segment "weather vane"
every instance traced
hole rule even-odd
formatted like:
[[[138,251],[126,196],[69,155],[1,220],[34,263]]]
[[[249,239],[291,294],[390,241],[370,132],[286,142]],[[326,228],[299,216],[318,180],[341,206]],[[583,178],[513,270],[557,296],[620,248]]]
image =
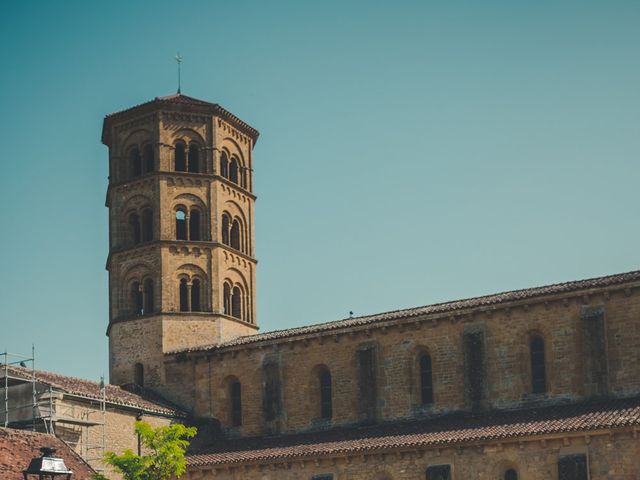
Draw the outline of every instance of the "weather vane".
[[[179,52],[178,52],[176,56],[175,57],[178,67],[178,89],[176,93],[181,94],[181,69],[182,57]]]

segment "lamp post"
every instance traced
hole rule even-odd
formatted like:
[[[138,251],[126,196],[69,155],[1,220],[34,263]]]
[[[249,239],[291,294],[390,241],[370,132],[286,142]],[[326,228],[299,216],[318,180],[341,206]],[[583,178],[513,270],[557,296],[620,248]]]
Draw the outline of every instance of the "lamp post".
[[[23,471],[24,480],[29,480],[30,476],[39,480],[71,480],[71,476],[73,472],[68,469],[65,464],[63,459],[55,456],[56,449],[47,447],[40,448],[41,456],[32,459],[27,469]]]

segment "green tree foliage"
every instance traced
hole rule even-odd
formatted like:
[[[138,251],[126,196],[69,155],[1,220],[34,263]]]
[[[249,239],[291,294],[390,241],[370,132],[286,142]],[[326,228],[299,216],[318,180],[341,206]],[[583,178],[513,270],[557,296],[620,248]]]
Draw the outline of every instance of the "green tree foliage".
[[[196,428],[177,424],[154,428],[147,423],[139,420],[135,425],[135,431],[140,437],[141,443],[147,453],[143,455],[138,455],[128,448],[120,456],[112,452],[107,452],[104,457],[104,461],[123,475],[124,480],[167,480],[172,477],[180,478],[186,469],[185,452],[189,444],[188,440],[196,435]],[[95,480],[107,480],[103,475],[97,475]]]

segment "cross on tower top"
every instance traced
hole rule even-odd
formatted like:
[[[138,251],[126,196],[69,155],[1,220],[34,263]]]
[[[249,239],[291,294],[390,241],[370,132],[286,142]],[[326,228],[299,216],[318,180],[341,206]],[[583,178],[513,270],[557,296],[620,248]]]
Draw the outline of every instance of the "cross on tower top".
[[[181,92],[181,64],[183,59],[179,52],[178,52],[175,58],[178,68],[178,86],[177,93],[180,94]]]

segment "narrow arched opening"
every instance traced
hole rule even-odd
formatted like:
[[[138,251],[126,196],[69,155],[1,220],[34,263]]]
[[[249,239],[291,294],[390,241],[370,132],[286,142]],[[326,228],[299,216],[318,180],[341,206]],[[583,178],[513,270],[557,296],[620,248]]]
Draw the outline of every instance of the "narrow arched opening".
[[[239,172],[239,167],[237,159],[233,157],[229,165],[229,180],[236,184],[238,184]]]
[[[420,391],[420,399],[422,405],[428,405],[433,403],[433,394],[432,371],[432,363],[430,355],[423,351],[419,356],[419,369]]]
[[[147,173],[154,171],[155,167],[154,155],[153,146],[148,143],[143,148],[143,156],[144,172]]]
[[[546,384],[545,353],[544,339],[539,335],[535,335],[531,337],[530,346],[531,375],[532,381],[532,393],[545,393],[547,390]]]
[[[230,411],[231,423],[232,426],[237,427],[242,425],[242,398],[241,385],[238,380],[232,380],[229,384]]]
[[[224,283],[223,290],[223,300],[224,314],[227,315],[231,315],[231,287],[228,283]]]
[[[200,149],[198,143],[189,143],[188,160],[188,171],[192,173],[200,173]]]
[[[154,313],[154,294],[153,281],[151,278],[147,278],[144,282],[144,300],[143,313],[145,314]]]
[[[236,286],[232,289],[231,308],[231,315],[236,318],[241,319],[242,317],[242,294],[240,288]]]
[[[179,308],[181,312],[185,312],[189,311],[189,294],[188,289],[187,280],[183,278],[180,280],[179,287]]]
[[[518,480],[518,474],[516,470],[512,468],[510,468],[505,471],[504,476],[503,475],[504,480]]]
[[[194,279],[192,283],[191,290],[191,311],[198,312],[202,311],[201,300],[201,283],[199,279]]]
[[[186,217],[186,213],[184,209],[180,208],[176,210],[175,218],[176,224],[175,229],[176,227],[176,240],[187,240]]]
[[[182,172],[186,171],[186,159],[185,144],[181,142],[177,142],[175,145],[174,156],[174,163],[175,171]]]
[[[135,245],[139,244],[141,241],[141,231],[139,215],[134,212],[129,215],[129,221],[130,239],[132,244]]]
[[[241,228],[240,223],[238,219],[234,219],[230,231],[230,246],[237,250],[241,250]]]
[[[222,243],[226,245],[230,245],[230,216],[225,212],[222,216],[222,230],[221,235],[222,239]]]
[[[142,160],[139,148],[135,146],[131,149],[130,154],[131,176],[134,177],[140,176],[142,173]]]
[[[153,214],[152,209],[148,208],[142,211],[142,242],[148,242],[153,240]]]
[[[223,150],[220,155],[220,175],[226,178],[230,177],[229,176],[229,161],[227,153]]]
[[[133,314],[136,316],[142,315],[144,310],[143,297],[143,292],[140,283],[136,281],[132,283],[131,290],[131,298]]]
[[[195,241],[202,240],[201,235],[201,216],[199,210],[194,209],[190,211],[189,224],[189,229],[190,239]]]
[[[134,383],[139,386],[142,387],[144,386],[144,366],[140,363],[136,363],[134,366]]]
[[[332,418],[332,382],[331,375],[328,369],[325,368],[320,371],[319,376],[320,407],[320,416],[322,419],[329,420]]]

